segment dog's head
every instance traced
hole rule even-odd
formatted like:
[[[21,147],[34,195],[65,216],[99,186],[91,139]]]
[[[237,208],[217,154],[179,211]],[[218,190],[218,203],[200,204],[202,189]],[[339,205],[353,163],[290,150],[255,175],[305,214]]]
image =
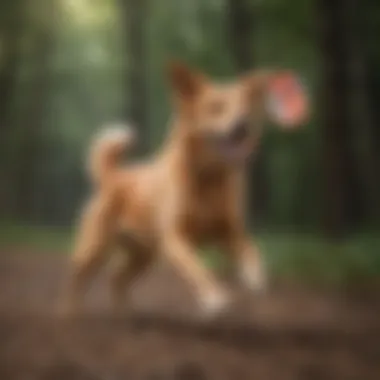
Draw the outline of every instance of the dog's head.
[[[308,109],[307,99],[305,93],[296,76],[292,72],[257,70],[226,83],[215,82],[203,74],[193,69],[180,62],[176,61],[169,64],[169,77],[173,92],[174,104],[177,112],[186,123],[187,132],[191,135],[197,137],[222,159],[241,162],[253,151],[260,138],[262,125],[266,118],[285,128],[296,127],[306,120]]]

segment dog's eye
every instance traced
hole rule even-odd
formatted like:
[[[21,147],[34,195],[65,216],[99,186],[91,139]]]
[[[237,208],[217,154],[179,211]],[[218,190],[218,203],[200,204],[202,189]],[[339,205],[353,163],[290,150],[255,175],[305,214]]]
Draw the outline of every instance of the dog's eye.
[[[212,116],[216,116],[222,113],[225,107],[225,103],[219,100],[215,100],[215,101],[208,103],[207,106],[206,110],[208,115]]]

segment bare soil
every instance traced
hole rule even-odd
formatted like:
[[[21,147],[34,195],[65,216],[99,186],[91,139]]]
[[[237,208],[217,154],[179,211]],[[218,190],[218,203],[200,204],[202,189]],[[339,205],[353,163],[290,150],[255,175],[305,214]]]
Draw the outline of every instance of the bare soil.
[[[277,285],[266,294],[259,297],[235,288],[236,300],[228,312],[212,321],[199,321],[196,305],[185,285],[172,270],[164,265],[157,267],[133,288],[123,317],[114,318],[109,314],[107,284],[103,281],[106,274],[99,277],[90,292],[86,312],[82,317],[70,321],[59,319],[55,314],[57,298],[65,277],[66,259],[59,254],[0,253],[0,380],[61,380],[140,380],[204,379],[311,380],[361,380],[380,379],[380,289],[353,291],[310,290],[300,286]]]

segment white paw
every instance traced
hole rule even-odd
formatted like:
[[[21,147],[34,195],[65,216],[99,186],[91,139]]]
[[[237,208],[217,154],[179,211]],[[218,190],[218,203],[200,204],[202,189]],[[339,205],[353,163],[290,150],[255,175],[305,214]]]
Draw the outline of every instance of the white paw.
[[[249,290],[260,293],[265,291],[267,287],[268,283],[267,275],[266,270],[264,264],[260,261],[261,262],[256,262],[252,259],[244,261],[241,266],[239,272],[239,276],[240,280]]]
[[[213,290],[215,291],[209,292],[201,297],[200,302],[201,309],[202,315],[205,319],[211,318],[219,314],[228,307],[231,301],[230,294],[223,290]]]

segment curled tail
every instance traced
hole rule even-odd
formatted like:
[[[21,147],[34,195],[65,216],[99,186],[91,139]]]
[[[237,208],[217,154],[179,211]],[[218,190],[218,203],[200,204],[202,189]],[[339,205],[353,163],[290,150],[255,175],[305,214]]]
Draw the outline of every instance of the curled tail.
[[[135,136],[133,129],[127,125],[111,125],[104,128],[96,135],[91,145],[88,160],[88,170],[91,178],[95,183],[100,184],[107,182],[107,180],[117,169],[120,163],[122,154],[134,144]]]

